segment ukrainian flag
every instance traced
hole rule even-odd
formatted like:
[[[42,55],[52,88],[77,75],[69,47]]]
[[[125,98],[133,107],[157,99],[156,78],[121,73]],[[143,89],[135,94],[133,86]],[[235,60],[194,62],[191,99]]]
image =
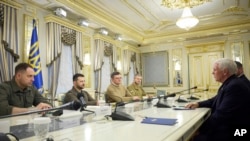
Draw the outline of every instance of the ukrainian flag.
[[[34,68],[35,74],[34,81],[33,83],[38,90],[42,95],[43,91],[43,83],[41,67],[40,56],[39,49],[38,38],[37,34],[36,23],[35,19],[33,19],[33,29],[31,39],[31,43],[29,55],[29,59],[28,63]]]

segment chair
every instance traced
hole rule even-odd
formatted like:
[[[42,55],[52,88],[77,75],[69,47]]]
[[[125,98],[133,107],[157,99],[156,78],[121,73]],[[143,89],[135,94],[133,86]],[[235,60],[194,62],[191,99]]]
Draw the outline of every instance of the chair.
[[[57,97],[58,102],[58,106],[61,106],[62,105],[66,94],[64,93],[60,93],[62,94],[58,94]]]
[[[108,98],[108,96],[105,92],[104,97],[104,99],[106,103],[109,103]]]

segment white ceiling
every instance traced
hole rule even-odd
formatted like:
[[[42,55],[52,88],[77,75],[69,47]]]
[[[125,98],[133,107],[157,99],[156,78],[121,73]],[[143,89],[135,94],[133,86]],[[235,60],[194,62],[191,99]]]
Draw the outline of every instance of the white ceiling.
[[[40,6],[41,7],[52,11],[59,7],[63,7],[69,12],[67,18],[76,22],[81,18],[87,18],[90,22],[89,28],[98,29],[104,26],[113,33],[121,34],[126,41],[132,44],[140,44],[145,45],[163,41],[188,40],[210,36],[218,36],[246,32],[250,32],[250,0],[239,0],[239,7],[246,11],[244,12],[222,12],[233,6],[237,6],[237,0],[213,0],[209,2],[191,9],[193,15],[197,17],[200,21],[197,26],[188,31],[178,28],[175,23],[182,13],[183,9],[172,9],[161,6],[161,0],[22,0],[25,2],[30,2]]]

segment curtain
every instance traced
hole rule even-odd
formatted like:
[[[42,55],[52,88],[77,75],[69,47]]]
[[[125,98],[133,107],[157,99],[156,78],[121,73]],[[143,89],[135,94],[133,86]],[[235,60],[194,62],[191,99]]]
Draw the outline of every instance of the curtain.
[[[48,55],[46,64],[47,63],[49,74],[48,78],[49,84],[48,88],[50,93],[52,97],[55,97],[57,93],[57,89],[63,87],[57,85],[62,83],[58,83],[59,79],[65,81],[72,87],[72,80],[73,74],[78,73],[80,73],[83,67],[83,58],[82,37],[82,33],[55,23],[51,22],[48,23],[47,24],[47,57]],[[63,71],[63,70],[65,66],[61,66],[60,64],[66,62],[61,62],[62,60],[61,56],[63,47],[69,47],[71,51],[71,55],[70,53],[66,53],[63,55],[68,55],[63,57],[69,59],[66,61],[71,61],[73,65],[67,66],[72,70],[70,75],[71,76],[69,80],[65,80],[65,75],[62,75],[58,72]],[[64,91],[66,90],[58,90],[58,92]]]
[[[103,93],[105,92],[107,88],[110,83],[110,74],[115,70],[117,70],[117,59],[116,47],[112,44],[108,42],[98,39],[96,39],[95,42],[95,60],[94,64],[95,76],[95,89],[100,92]]]
[[[131,57],[133,52],[129,50],[124,50],[124,57],[122,58],[124,58],[123,62],[124,66],[123,65],[124,75],[126,75],[127,76],[130,71],[130,67]]]
[[[95,58],[94,64],[95,80],[95,90],[100,91],[101,89],[101,69],[103,64],[104,50],[104,41],[99,39],[96,39],[95,42],[95,56],[94,60]]]
[[[60,66],[58,80],[56,94],[61,94],[65,93],[72,88],[73,84],[72,79],[73,73],[74,75],[72,67],[74,66],[73,64],[74,64],[72,60],[72,53],[71,46],[63,44],[62,45],[62,51],[60,59]]]
[[[140,68],[140,64],[141,60],[140,55],[139,53],[135,53],[135,59],[134,66],[135,70],[134,68],[135,72],[133,73],[137,74],[140,74],[141,72]],[[142,74],[141,73],[141,75],[142,75]]]
[[[0,37],[1,41],[0,48],[0,83],[11,79],[14,73],[14,62],[17,62],[18,58],[19,60],[18,49],[18,35],[17,16],[17,9],[13,8],[3,4],[0,4],[1,21],[0,30]]]
[[[47,53],[47,58],[46,63],[48,67],[48,85],[50,95],[51,95],[53,99],[55,96],[57,86],[60,64],[60,57],[62,48],[61,35],[61,26],[55,23],[47,23],[47,49],[46,47]]]
[[[82,33],[80,32],[76,32],[76,42],[77,43],[73,44],[72,49],[72,60],[74,60],[74,63],[72,63],[76,66],[73,66],[73,73],[80,73],[83,67],[84,53],[84,49],[82,45],[83,45],[82,42]]]

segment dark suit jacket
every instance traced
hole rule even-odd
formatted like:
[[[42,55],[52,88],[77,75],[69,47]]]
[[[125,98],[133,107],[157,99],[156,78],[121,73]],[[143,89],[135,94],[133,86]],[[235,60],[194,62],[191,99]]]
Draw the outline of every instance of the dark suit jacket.
[[[244,82],[244,83],[248,84],[249,88],[250,86],[250,82],[248,78],[243,74],[239,77],[239,78],[243,80]]]
[[[233,136],[231,132],[230,132],[234,127],[242,125],[246,125],[246,124],[250,126],[250,89],[247,85],[243,80],[238,78],[234,75],[233,75],[227,79],[218,90],[218,94],[214,97],[208,100],[201,102],[199,102],[199,107],[207,107],[211,108],[211,114],[209,118],[203,124],[200,129],[200,135],[197,139],[202,136],[206,139],[202,138],[203,141],[205,140],[205,139],[209,141],[211,140],[215,141],[220,140],[228,140],[230,139],[228,138]]]

